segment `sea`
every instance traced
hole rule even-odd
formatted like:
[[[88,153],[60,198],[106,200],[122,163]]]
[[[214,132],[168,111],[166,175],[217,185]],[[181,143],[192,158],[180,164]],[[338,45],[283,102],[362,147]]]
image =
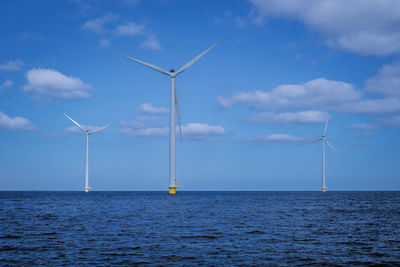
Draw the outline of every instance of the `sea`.
[[[400,191],[370,192],[243,192],[196,192],[178,191],[176,195],[170,195],[166,192],[36,192],[0,192],[0,266],[136,266],[282,266],[323,265],[340,266],[344,265],[359,266],[379,265],[400,266]]]

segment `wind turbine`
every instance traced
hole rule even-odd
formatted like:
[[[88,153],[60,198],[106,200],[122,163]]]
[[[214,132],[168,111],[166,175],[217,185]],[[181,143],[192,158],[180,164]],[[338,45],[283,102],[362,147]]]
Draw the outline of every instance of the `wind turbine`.
[[[175,115],[175,108],[179,125],[180,140],[182,140],[181,125],[177,94],[175,83],[175,79],[177,75],[181,73],[187,69],[196,62],[209,51],[222,41],[224,40],[224,38],[214,44],[206,50],[194,58],[185,65],[175,72],[174,68],[168,71],[149,63],[130,57],[120,52],[116,51],[119,54],[127,58],[136,62],[144,65],[152,69],[169,76],[171,79],[170,102],[170,114],[169,137],[169,187],[169,194],[176,194],[176,189],[181,187],[176,181],[176,150],[175,146],[176,142],[175,140],[176,136]]]
[[[333,151],[337,152],[337,151],[332,144],[329,143],[325,136],[326,134],[328,123],[328,119],[325,123],[325,125],[322,136],[320,138],[308,141],[304,143],[300,144],[301,145],[307,144],[318,141],[321,141],[322,145],[322,191],[325,192],[326,190],[326,185],[325,166],[325,142]]]
[[[71,118],[66,114],[64,112],[64,115],[68,118],[82,130],[86,135],[86,155],[85,164],[86,168],[85,183],[85,192],[88,192],[89,190],[89,180],[88,182],[89,176],[88,170],[89,166],[89,152],[88,147],[89,135],[93,134],[93,133],[101,131],[105,129],[109,125],[106,125],[102,127],[100,127],[91,131],[90,131],[79,124]]]

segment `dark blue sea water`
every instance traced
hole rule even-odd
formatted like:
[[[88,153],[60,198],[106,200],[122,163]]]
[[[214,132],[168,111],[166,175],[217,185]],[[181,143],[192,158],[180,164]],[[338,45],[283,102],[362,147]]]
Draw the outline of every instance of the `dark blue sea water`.
[[[0,266],[59,265],[178,265],[215,265],[219,266],[254,265],[365,265],[383,264],[400,265],[400,192],[188,192],[179,191],[174,197],[162,192],[0,192]]]

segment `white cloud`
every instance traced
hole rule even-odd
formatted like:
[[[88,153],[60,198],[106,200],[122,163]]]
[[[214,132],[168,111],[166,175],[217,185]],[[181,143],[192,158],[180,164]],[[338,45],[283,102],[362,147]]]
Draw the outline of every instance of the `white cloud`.
[[[168,136],[169,132],[169,127],[163,127],[161,128],[143,128],[139,129],[131,128],[121,128],[120,131],[122,133],[130,136],[141,137],[161,137]]]
[[[5,90],[3,89],[7,89],[13,86],[14,82],[8,79],[2,84],[0,84],[0,91]]]
[[[245,141],[247,141],[259,143],[281,142],[296,142],[304,140],[304,138],[292,136],[293,135],[283,134],[272,134],[270,135],[260,135],[249,139]]]
[[[212,137],[220,136],[226,134],[226,131],[223,127],[197,123],[190,123],[182,126],[182,135],[184,139],[200,139],[204,140],[208,139]],[[140,137],[165,137],[169,135],[169,126],[161,127],[146,127],[145,123],[144,125],[133,124],[129,125],[125,124],[122,124],[120,130],[121,133],[131,136]],[[176,133],[179,134],[179,127],[176,128]],[[144,126],[143,128],[139,128],[140,126]]]
[[[45,96],[53,98],[62,98],[66,99],[79,98],[87,98],[91,95],[87,91],[93,88],[88,84],[83,83],[79,78],[74,77],[65,75],[55,70],[49,69],[33,69],[28,71],[26,75],[28,83],[24,87],[24,91],[31,93],[35,96]]]
[[[101,17],[91,20],[87,21],[82,27],[83,30],[92,31],[96,33],[101,33],[104,31],[103,26],[105,24],[112,21],[117,19],[119,17],[116,15],[114,15],[110,13],[107,14]]]
[[[365,82],[365,88],[367,91],[380,93],[386,96],[396,97],[400,97],[400,62],[398,62],[389,65],[385,65],[380,69],[379,73]]]
[[[384,124],[389,126],[396,127],[400,127],[400,115],[393,115],[395,116],[386,117],[380,120],[384,123]]]
[[[120,122],[120,127],[123,129],[127,128],[136,129],[147,128],[155,126],[159,127],[159,125],[164,126],[168,125],[169,120],[166,118],[161,117],[157,116],[150,116],[144,115],[146,116],[136,116],[134,120],[132,121],[124,121]]]
[[[206,139],[210,137],[220,136],[226,134],[226,130],[223,127],[219,126],[214,126],[206,124],[194,123],[190,123],[186,125],[182,125],[182,134],[183,138],[196,139]]]
[[[101,47],[106,47],[110,46],[110,41],[107,39],[101,39],[100,42],[99,41]]]
[[[35,130],[36,128],[29,120],[22,117],[17,117],[11,118],[7,115],[4,113],[0,111],[0,129],[11,130],[22,130],[20,131],[27,130]]]
[[[2,64],[0,64],[0,70],[7,71],[17,71],[21,69],[24,63],[20,60],[16,59],[18,60],[11,60],[6,63]]]
[[[366,99],[358,101],[345,103],[340,106],[335,110],[346,113],[367,114],[375,114],[388,113],[393,112],[400,111],[400,99],[396,98],[384,98],[380,99]]]
[[[382,1],[370,0],[338,0],[332,1],[314,0],[310,0],[306,2],[295,0],[249,0],[253,5],[257,22],[262,22],[264,18],[288,18],[300,21],[311,28],[320,32],[329,46],[337,47],[360,54],[371,55],[386,55],[400,53],[400,2],[397,0],[386,0]]]
[[[319,78],[299,85],[293,84],[285,85],[281,85],[268,92],[258,90],[254,91],[238,93],[230,97],[218,97],[217,100],[220,106],[224,108],[228,108],[238,104],[244,104],[254,108],[269,110],[274,110],[286,108],[305,107],[319,108],[320,107],[331,107],[343,102],[347,102],[353,100],[361,99],[361,92],[355,90],[353,85],[345,82],[328,80],[324,78]]]
[[[159,42],[154,35],[149,35],[143,42],[141,45],[142,47],[143,48],[156,51],[161,49],[161,46]]]
[[[321,111],[315,110],[306,110],[308,111],[293,112],[277,113],[269,112],[265,112],[259,113],[249,117],[249,121],[256,123],[320,123],[330,119],[329,113]]]
[[[131,36],[135,36],[143,34],[145,27],[144,25],[140,25],[133,22],[127,22],[126,24],[120,25],[117,27],[116,32],[119,35]]]
[[[154,114],[165,114],[169,113],[169,109],[162,107],[155,107],[151,104],[149,103],[145,103],[139,106],[139,111],[143,113]]]

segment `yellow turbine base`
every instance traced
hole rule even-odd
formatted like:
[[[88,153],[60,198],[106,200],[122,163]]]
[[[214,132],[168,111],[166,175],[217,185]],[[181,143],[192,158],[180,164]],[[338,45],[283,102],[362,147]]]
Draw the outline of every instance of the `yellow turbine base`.
[[[323,187],[322,192],[326,192],[326,188],[324,188]]]
[[[89,188],[85,188],[85,192],[89,192]]]
[[[169,194],[172,195],[176,194],[176,187],[169,187]]]

